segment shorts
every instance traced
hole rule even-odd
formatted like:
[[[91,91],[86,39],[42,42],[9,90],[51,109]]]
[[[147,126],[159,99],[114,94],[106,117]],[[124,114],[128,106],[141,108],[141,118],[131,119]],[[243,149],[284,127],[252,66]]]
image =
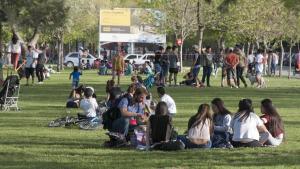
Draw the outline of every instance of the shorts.
[[[115,72],[117,76],[119,76],[123,74],[123,71],[119,70],[116,70]]]
[[[178,68],[169,68],[169,73],[178,73]]]
[[[155,63],[157,64],[154,65],[155,69],[155,73],[157,73],[161,72],[161,68],[160,64]]]
[[[235,72],[236,71],[232,68],[227,68],[226,70],[227,78],[228,80],[233,79],[236,77]]]
[[[262,76],[262,72],[258,71],[256,71],[256,76]]]
[[[31,76],[33,79],[34,77],[34,68],[25,68],[25,75],[27,79]]]
[[[162,66],[162,70],[161,73],[162,77],[166,77],[168,74],[168,68],[169,70],[168,66]]]
[[[79,85],[79,80],[73,80],[72,83],[72,88],[74,89],[78,87]]]

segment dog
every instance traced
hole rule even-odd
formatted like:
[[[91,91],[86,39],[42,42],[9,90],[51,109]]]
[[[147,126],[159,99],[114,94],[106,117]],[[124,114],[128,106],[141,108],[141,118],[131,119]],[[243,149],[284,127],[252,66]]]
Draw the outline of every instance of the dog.
[[[257,84],[257,81],[256,76],[249,73],[247,73],[246,78],[248,78],[251,84],[252,87],[256,82]],[[267,86],[263,77],[261,77],[261,86],[259,87],[263,88],[267,88]]]

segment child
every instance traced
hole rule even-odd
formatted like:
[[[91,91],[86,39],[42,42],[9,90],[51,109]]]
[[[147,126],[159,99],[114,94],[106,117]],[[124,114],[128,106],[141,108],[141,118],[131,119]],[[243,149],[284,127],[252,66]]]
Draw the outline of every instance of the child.
[[[107,71],[107,68],[104,60],[102,60],[100,65],[99,68],[99,75],[106,75]]]
[[[89,60],[87,60],[86,69],[88,69],[88,70],[92,68],[92,65],[91,65]]]
[[[92,97],[94,93],[94,89],[91,87],[86,87],[84,90],[84,97],[80,102],[80,107],[83,111],[83,113],[78,113],[78,118],[80,119],[93,118],[97,116],[97,112],[99,107],[98,106],[96,99]]]
[[[77,66],[75,66],[73,71],[74,72],[70,73],[69,79],[71,79],[72,76],[72,88],[74,89],[78,87],[79,83],[80,75],[81,77],[82,73],[81,71],[80,73]]]
[[[133,71],[133,67],[131,63],[130,65],[130,62],[125,62],[125,66],[126,68],[125,72],[125,76],[130,76],[131,75]]]

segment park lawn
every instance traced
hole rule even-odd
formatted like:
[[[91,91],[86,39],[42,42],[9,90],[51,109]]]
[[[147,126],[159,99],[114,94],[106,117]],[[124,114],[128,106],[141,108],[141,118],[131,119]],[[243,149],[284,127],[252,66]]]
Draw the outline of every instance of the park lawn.
[[[174,119],[175,127],[181,134],[186,130],[188,118],[196,112],[200,103],[208,103],[215,97],[221,97],[230,110],[234,112],[237,108],[238,101],[242,98],[250,98],[254,101],[256,113],[260,115],[259,103],[264,98],[272,98],[284,120],[286,133],[286,142],[278,148],[252,148],[230,149],[190,150],[178,152],[162,152],[158,151],[146,152],[130,149],[107,149],[102,146],[103,142],[108,139],[104,130],[84,131],[77,128],[48,128],[47,125],[49,121],[67,114],[65,106],[66,99],[69,94],[71,82],[68,78],[70,70],[57,74],[53,74],[50,80],[46,80],[43,85],[21,86],[19,105],[22,111],[0,112],[0,169],[17,168],[23,169],[32,168],[48,169],[69,168],[75,169],[80,168],[123,168],[205,168],[300,168],[300,136],[299,132],[300,112],[299,98],[300,94],[300,81],[296,79],[289,80],[285,78],[267,78],[268,88],[264,89],[249,88],[238,89],[220,88],[220,78],[214,79],[212,76],[212,88],[199,89],[188,87],[167,88],[167,92],[176,100],[178,113]],[[105,84],[110,76],[98,76],[95,71],[85,71],[82,77],[81,82],[87,85],[92,85],[95,89],[99,100],[105,96]],[[129,82],[129,78],[123,78],[124,90]],[[71,113],[75,115],[77,110],[72,110]],[[154,87],[153,94],[157,98]],[[26,83],[22,79],[22,84]]]

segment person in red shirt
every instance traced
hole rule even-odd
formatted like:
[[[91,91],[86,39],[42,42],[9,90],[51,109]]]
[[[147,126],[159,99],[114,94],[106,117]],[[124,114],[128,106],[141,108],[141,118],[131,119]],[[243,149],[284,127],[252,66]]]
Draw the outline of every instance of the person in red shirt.
[[[281,144],[283,140],[284,136],[284,129],[283,122],[281,118],[276,109],[272,103],[273,102],[269,99],[265,99],[261,101],[261,111],[263,114],[264,115],[260,117],[265,125],[269,133],[267,142],[264,144],[268,145],[277,146]]]
[[[225,59],[225,64],[227,68],[226,67],[227,76],[227,80],[228,86],[237,88],[236,83],[236,79],[235,81],[236,77],[235,74],[236,70],[236,66],[237,66],[239,62],[239,58],[233,51],[233,49],[229,49],[229,52]]]

